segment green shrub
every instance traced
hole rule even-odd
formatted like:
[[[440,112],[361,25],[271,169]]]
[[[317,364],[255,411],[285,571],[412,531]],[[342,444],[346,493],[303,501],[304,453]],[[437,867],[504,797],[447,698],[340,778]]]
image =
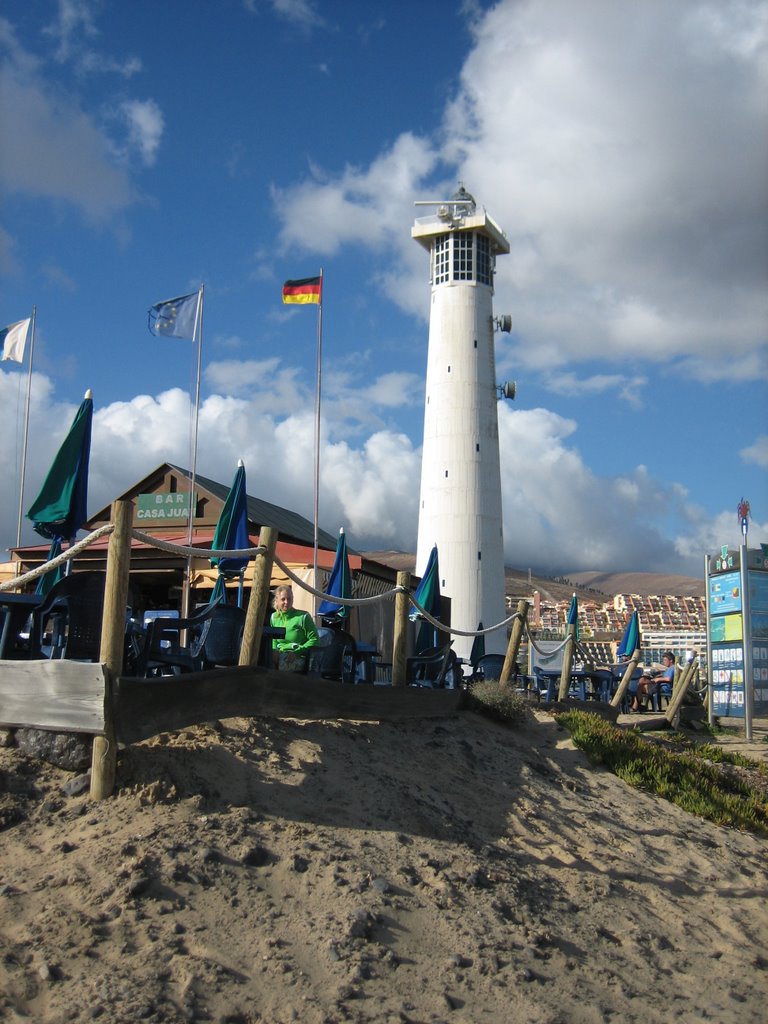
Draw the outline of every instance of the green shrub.
[[[693,746],[681,752],[671,751],[633,731],[625,731],[596,716],[577,711],[571,711],[557,716],[558,722],[568,729],[575,744],[586,753],[592,763],[604,766],[628,783],[669,800],[688,811],[718,824],[768,835],[768,801],[737,774],[723,773],[712,761],[761,770],[761,766],[737,754],[729,754],[709,744],[698,749]]]
[[[522,723],[528,715],[528,705],[525,697],[511,688],[507,685],[502,685],[498,680],[483,680],[473,684],[469,691],[469,706],[474,710],[514,726]]]

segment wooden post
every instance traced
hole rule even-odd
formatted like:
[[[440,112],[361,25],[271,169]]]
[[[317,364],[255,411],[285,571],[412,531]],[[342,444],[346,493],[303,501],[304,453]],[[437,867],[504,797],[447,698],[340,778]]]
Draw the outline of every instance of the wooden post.
[[[567,627],[566,642],[563,654],[563,661],[558,696],[558,700],[563,700],[567,699],[570,686],[570,679],[573,665],[575,641],[576,626],[572,624]]]
[[[665,711],[665,717],[671,725],[679,711],[688,689],[689,682],[696,662],[695,657],[680,673],[677,667],[673,684],[672,697]]]
[[[632,677],[640,659],[641,652],[639,647],[633,653],[628,663],[624,674],[615,694],[610,702],[612,707],[620,707],[621,702],[630,684]]]
[[[111,795],[114,787],[117,755],[117,747],[112,706],[112,682],[122,673],[125,644],[125,632],[131,556],[131,532],[134,505],[128,500],[115,501],[112,507],[112,518],[115,528],[109,539],[107,559],[100,653],[100,661],[105,664],[104,734],[95,736],[93,744],[90,795],[91,800],[101,800]]]
[[[509,641],[500,677],[500,683],[507,684],[513,672],[514,664],[518,661],[519,650],[527,619],[529,605],[527,600],[522,599],[518,602],[517,611],[517,617],[513,622]]]
[[[266,548],[265,554],[257,555],[254,567],[251,594],[247,610],[239,661],[240,666],[257,665],[260,650],[264,621],[269,601],[272,569],[278,536],[278,531],[270,527],[262,527],[259,537],[259,544]]]
[[[405,687],[407,682],[406,673],[407,639],[409,604],[408,593],[411,581],[410,572],[398,572],[396,578],[397,586],[403,588],[405,592],[400,592],[395,595],[395,606],[393,644],[392,686]]]

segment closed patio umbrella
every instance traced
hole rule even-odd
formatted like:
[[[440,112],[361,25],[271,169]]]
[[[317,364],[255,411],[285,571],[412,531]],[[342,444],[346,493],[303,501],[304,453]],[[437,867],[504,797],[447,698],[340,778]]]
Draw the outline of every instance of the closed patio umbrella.
[[[638,612],[636,609],[632,614],[616,652],[617,658],[625,657],[630,658],[636,649],[640,648],[641,644],[641,636]]]
[[[344,529],[340,527],[335,558],[326,589],[327,598],[352,598],[352,583]],[[350,610],[348,606],[327,599],[322,601],[318,608],[318,616],[335,616],[341,618],[348,618]]]
[[[441,609],[438,548],[435,543],[430,553],[426,568],[414,594],[415,599],[434,619],[439,619]],[[423,621],[418,634],[415,649],[417,654],[430,647],[440,646],[437,638],[438,630],[427,620]],[[418,611],[413,607],[409,616],[413,619],[418,618]]]
[[[478,635],[474,637],[471,649],[469,661],[472,666],[476,666],[480,658],[485,655],[485,635]],[[484,628],[481,620],[476,628],[479,632]]]
[[[246,481],[244,465],[240,459],[235,476],[221,512],[211,546],[212,552],[218,550],[240,550],[250,547],[248,528]],[[211,557],[211,566],[218,566],[219,574],[211,599],[211,603],[225,598],[225,580],[227,576],[239,575],[240,581],[238,592],[238,607],[242,607],[243,575],[249,558],[228,557],[220,558]]]
[[[42,596],[46,596],[51,589],[63,576],[63,566],[59,566],[55,569],[51,570],[38,578],[35,594]],[[53,538],[46,561],[50,561],[57,557],[61,552],[61,538],[57,536]]]
[[[573,625],[575,628],[574,640],[578,641],[579,637],[578,614],[578,602],[576,594],[573,594],[567,617],[567,626]]]
[[[39,494],[26,515],[33,523],[35,531],[41,535],[52,539],[58,536],[72,543],[78,531],[87,520],[87,498],[93,403],[90,390],[88,389],[68,433],[55,457]]]

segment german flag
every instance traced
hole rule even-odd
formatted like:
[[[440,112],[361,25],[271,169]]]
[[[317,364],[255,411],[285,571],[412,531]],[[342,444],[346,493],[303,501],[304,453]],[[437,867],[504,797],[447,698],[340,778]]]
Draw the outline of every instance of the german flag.
[[[295,280],[289,280],[284,283],[282,292],[283,304],[296,304],[321,303],[321,276]]]

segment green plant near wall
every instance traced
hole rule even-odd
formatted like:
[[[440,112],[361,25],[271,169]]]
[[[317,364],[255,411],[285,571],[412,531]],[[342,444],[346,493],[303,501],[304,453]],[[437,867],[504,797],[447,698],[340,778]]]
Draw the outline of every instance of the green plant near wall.
[[[570,711],[557,716],[559,723],[568,729],[575,744],[584,751],[592,763],[604,766],[629,784],[669,800],[689,812],[721,825],[768,835],[768,800],[739,776],[725,773],[711,762],[727,763],[764,771],[764,766],[737,755],[729,754],[712,745],[686,749],[680,752],[669,750],[645,739],[639,732],[623,730],[594,715],[579,711]]]

